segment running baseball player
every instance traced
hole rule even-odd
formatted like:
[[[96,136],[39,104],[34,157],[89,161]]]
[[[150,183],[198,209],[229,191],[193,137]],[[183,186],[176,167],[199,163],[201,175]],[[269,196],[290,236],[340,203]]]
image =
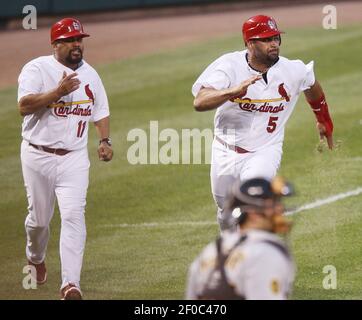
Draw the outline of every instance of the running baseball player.
[[[283,240],[276,233],[287,234],[290,228],[290,224],[283,215],[283,206],[281,202],[281,198],[292,194],[292,186],[278,176],[271,181],[261,178],[254,178],[241,183],[237,181],[232,190],[228,204],[228,208],[238,212],[238,220],[239,227],[238,232],[225,231],[217,240],[209,244],[190,266],[186,295],[186,299],[249,300],[282,300],[290,297],[295,273],[295,266],[288,248]]]
[[[27,237],[26,252],[28,263],[36,268],[38,285],[47,281],[47,274],[45,264],[46,250],[49,237],[49,225],[54,212],[55,199],[57,200],[61,217],[60,251],[62,280],[61,289],[61,298],[66,300],[71,299],[81,299],[80,279],[86,236],[86,229],[84,216],[90,164],[87,147],[89,122],[93,122],[100,139],[98,150],[99,160],[110,161],[113,155],[109,134],[109,108],[106,93],[99,75],[83,58],[84,45],[83,38],[89,36],[83,29],[82,25],[77,19],[65,18],[54,24],[51,29],[51,42],[54,53],[48,56],[42,56],[31,61],[24,66],[19,76],[18,103],[20,114],[24,117],[22,127],[21,161],[24,181],[28,200],[28,213],[25,223]]]
[[[230,227],[230,212],[225,211],[224,206],[227,189],[235,180],[244,180],[259,176],[270,178],[275,177],[281,161],[285,126],[294,109],[300,93],[304,93],[316,116],[318,129],[321,139],[326,139],[330,149],[333,149],[333,124],[328,110],[328,106],[321,86],[315,77],[313,69],[313,62],[306,64],[299,60],[292,60],[279,56],[279,50],[281,43],[281,33],[274,19],[268,16],[258,15],[247,20],[243,25],[243,38],[246,46],[246,50],[229,53],[222,56],[209,65],[192,86],[192,92],[195,97],[194,106],[197,111],[203,111],[217,109],[214,121],[214,139],[212,149],[211,172],[211,185],[213,196],[218,208],[217,216],[221,231]]]

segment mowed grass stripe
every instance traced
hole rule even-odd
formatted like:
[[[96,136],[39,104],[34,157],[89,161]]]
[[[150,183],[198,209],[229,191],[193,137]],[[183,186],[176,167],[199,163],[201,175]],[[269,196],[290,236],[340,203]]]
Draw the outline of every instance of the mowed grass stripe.
[[[191,226],[196,227],[208,225],[215,225],[218,223],[215,221],[177,221],[173,222],[152,222],[135,224],[119,223],[121,224],[105,225],[100,227],[107,228],[157,228],[180,227],[178,226],[187,227]],[[319,199],[311,203],[305,204],[293,210],[286,211],[285,214],[287,216],[291,216],[297,213],[310,210],[342,200],[351,197],[360,195],[362,192],[362,186],[360,188],[331,196],[327,198],[323,199]]]

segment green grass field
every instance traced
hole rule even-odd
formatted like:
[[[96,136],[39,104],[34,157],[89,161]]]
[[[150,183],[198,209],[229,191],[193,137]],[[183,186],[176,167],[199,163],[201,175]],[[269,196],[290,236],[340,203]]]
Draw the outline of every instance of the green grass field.
[[[215,220],[215,210],[209,185],[209,165],[130,165],[127,161],[127,150],[132,143],[127,141],[127,133],[133,128],[148,129],[150,120],[159,120],[160,129],[212,128],[214,112],[200,113],[193,111],[190,88],[197,76],[210,62],[223,53],[240,49],[241,39],[239,33],[196,45],[122,61],[97,68],[108,92],[112,115],[111,122],[115,156],[111,163],[99,162],[96,157],[97,139],[93,128],[90,133],[89,145],[92,167],[86,214],[88,235],[82,277],[82,287],[86,299],[182,299],[184,295],[186,274],[189,264],[204,246],[216,237],[218,230]],[[361,97],[362,69],[359,53],[362,49],[362,25],[327,31],[320,29],[289,30],[283,38],[282,55],[307,61],[315,60],[315,71],[325,90],[335,124],[335,136],[338,146],[333,152],[318,153],[315,148],[318,142],[313,114],[302,96],[287,127],[283,159],[280,173],[295,183],[297,195],[287,203],[294,207],[362,186],[362,126]],[[292,216],[295,224],[290,239],[298,269],[293,299],[361,299],[362,268],[361,263],[362,194]],[[60,282],[59,239],[59,215],[57,210],[51,225],[51,235],[46,262],[48,267],[48,283],[36,290],[22,289],[23,269],[25,262],[25,239],[24,222],[27,206],[19,159],[21,118],[16,110],[16,87],[0,91],[0,134],[2,138],[0,160],[0,253],[0,299],[57,299]],[[338,285],[336,290],[323,290],[323,268],[326,264],[336,266]],[[174,222],[206,221],[211,224],[182,225]],[[154,226],[143,226],[138,224],[154,222],[162,223]]]

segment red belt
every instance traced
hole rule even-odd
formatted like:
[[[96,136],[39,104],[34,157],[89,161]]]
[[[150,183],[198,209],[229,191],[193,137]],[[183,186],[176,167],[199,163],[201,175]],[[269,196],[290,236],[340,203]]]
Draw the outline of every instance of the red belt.
[[[249,151],[237,146],[231,145],[227,143],[217,136],[215,136],[216,140],[229,149],[237,153],[243,154],[244,153],[248,153],[251,151]]]
[[[57,149],[51,148],[44,146],[40,146],[30,143],[29,144],[29,145],[39,150],[43,151],[57,155],[58,155],[62,156],[67,154],[72,151],[68,150],[62,149]]]

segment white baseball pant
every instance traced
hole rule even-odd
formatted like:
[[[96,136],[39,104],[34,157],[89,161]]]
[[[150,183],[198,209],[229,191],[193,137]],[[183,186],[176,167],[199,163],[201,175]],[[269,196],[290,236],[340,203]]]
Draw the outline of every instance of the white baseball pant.
[[[24,139],[21,146],[21,158],[23,175],[28,201],[28,214],[25,221],[25,227],[27,236],[26,253],[27,258],[34,263],[40,263],[44,261],[49,237],[49,225],[54,212],[55,198],[57,200],[61,217],[60,252],[62,275],[62,282],[61,289],[69,283],[73,283],[79,287],[81,269],[86,238],[86,230],[84,213],[86,204],[86,196],[89,178],[89,161],[87,148],[71,152],[62,156],[40,151],[29,145]]]
[[[269,146],[259,151],[246,153],[241,154],[229,149],[218,141],[214,139],[212,149],[211,171],[210,173],[212,194],[217,206],[217,218],[221,231],[228,229],[234,222],[232,219],[231,212],[227,212],[224,208],[225,201],[228,193],[232,185],[238,180],[243,181],[253,178],[262,177],[267,179],[271,179],[275,176],[280,165],[282,154],[282,144]]]

